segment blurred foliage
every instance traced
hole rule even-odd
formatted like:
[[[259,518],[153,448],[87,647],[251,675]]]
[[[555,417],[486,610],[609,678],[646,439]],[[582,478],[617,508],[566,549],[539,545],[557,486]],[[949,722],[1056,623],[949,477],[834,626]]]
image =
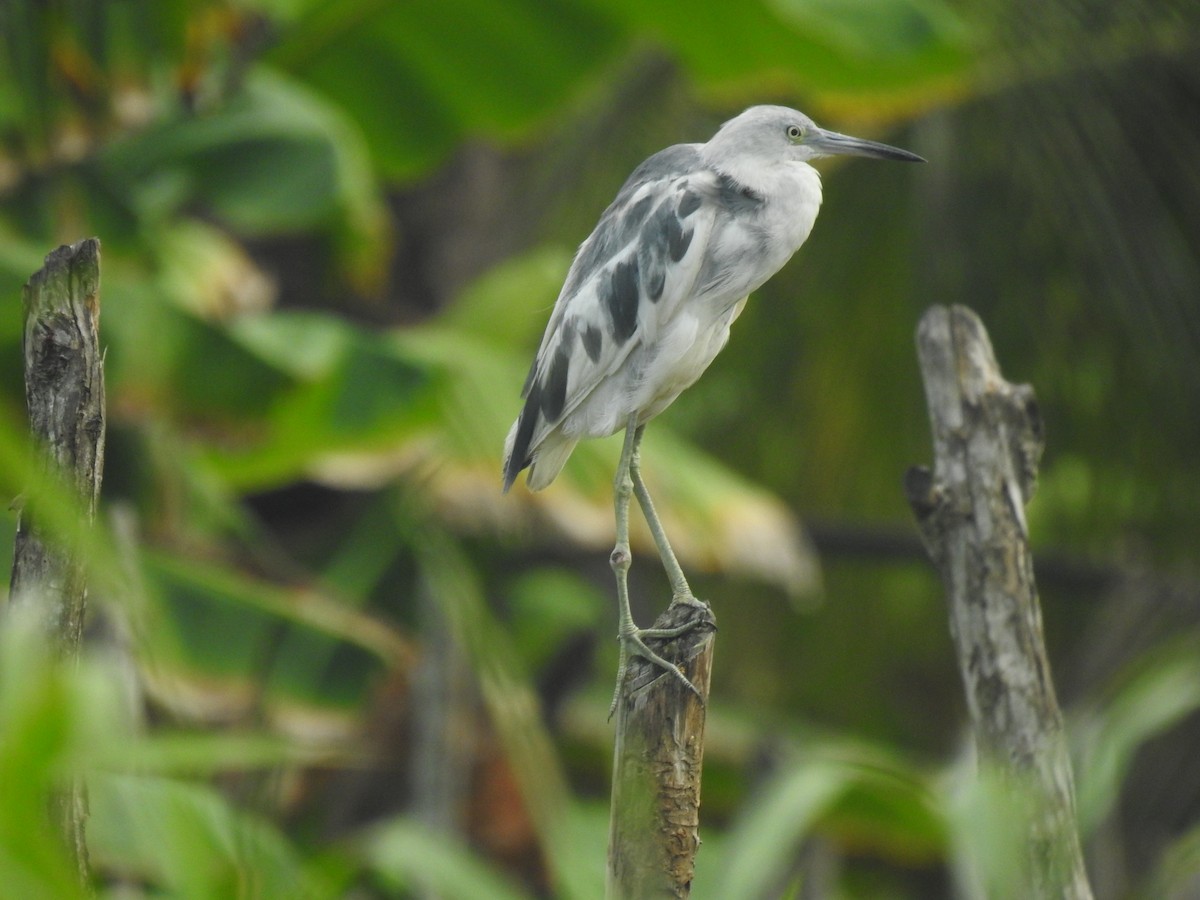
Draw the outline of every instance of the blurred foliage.
[[[77,536],[73,503],[35,474],[22,433],[21,286],[56,244],[99,235],[110,419],[103,516],[87,536],[95,623],[81,665],[66,669],[41,656],[25,622],[7,616],[0,628],[0,873],[6,896],[79,896],[44,814],[47,794],[71,772],[85,772],[91,792],[90,851],[102,897],[599,896],[603,890],[609,733],[602,720],[615,662],[607,558],[613,442],[584,445],[549,492],[498,494],[499,453],[527,365],[576,245],[639,159],[670,142],[703,139],[726,115],[757,101],[791,102],[831,126],[908,145],[932,161],[920,169],[830,161],[822,219],[798,260],[758,293],[714,368],[649,431],[645,467],[671,534],[722,624],[710,719],[696,897],[1004,896],[1020,864],[1020,796],[960,758],[963,712],[937,584],[921,561],[899,486],[904,467],[928,458],[927,426],[910,335],[930,302],[967,302],[983,315],[1008,378],[1034,384],[1047,425],[1048,447],[1031,515],[1049,640],[1067,700],[1083,831],[1100,896],[1186,896],[1200,876],[1200,777],[1188,762],[1197,726],[1200,344],[1200,7],[1189,0],[1021,4],[1005,0],[416,0],[117,0],[111,3],[11,1],[0,4],[0,496],[37,495],[46,527]],[[638,620],[650,621],[668,588],[654,565],[633,569]],[[16,512],[0,514],[0,538],[10,540]]]

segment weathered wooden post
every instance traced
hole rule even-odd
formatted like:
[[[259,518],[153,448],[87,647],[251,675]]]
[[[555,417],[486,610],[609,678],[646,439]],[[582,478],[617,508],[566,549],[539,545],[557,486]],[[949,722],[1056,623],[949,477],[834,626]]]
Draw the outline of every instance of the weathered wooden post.
[[[703,700],[655,666],[639,658],[631,659],[617,707],[607,875],[608,900],[640,900],[644,898],[688,898],[699,841],[698,832],[706,702],[709,690],[714,643],[715,621],[710,613],[684,604],[672,604],[656,621],[654,628],[672,628],[699,616],[701,624],[661,647],[650,642],[667,660],[677,663],[702,696]]]
[[[23,347],[27,407],[37,462],[47,481],[64,487],[64,495],[76,500],[82,525],[94,520],[101,482],[105,441],[105,397],[102,354],[98,336],[99,302],[99,241],[93,238],[57,249],[46,257],[45,266],[31,277],[24,290],[25,324]],[[12,607],[28,607],[43,625],[46,641],[64,660],[74,661],[80,650],[87,599],[86,566],[80,549],[68,534],[46,534],[39,520],[39,496],[34,492],[24,500],[18,523],[9,596]],[[52,799],[52,812],[84,885],[90,880],[85,832],[87,813],[86,792],[78,781]]]
[[[922,318],[916,337],[933,432],[934,467],[909,469],[905,488],[927,549],[941,575],[949,606],[950,624],[978,749],[985,764],[997,765],[1034,803],[1028,830],[1029,884],[1012,888],[1022,897],[1091,900],[1077,831],[1073,779],[1063,727],[1044,644],[1040,607],[1034,578],[1024,509],[1032,496],[1043,443],[1042,425],[1032,388],[1004,381],[982,322],[969,308],[932,307]]]

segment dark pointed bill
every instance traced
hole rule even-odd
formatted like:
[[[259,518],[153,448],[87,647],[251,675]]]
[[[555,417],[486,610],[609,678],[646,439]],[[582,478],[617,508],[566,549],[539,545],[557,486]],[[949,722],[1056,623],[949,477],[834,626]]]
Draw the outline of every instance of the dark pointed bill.
[[[821,129],[803,142],[824,155],[848,155],[872,158],[914,162],[925,162],[924,158],[908,151],[885,144]]]

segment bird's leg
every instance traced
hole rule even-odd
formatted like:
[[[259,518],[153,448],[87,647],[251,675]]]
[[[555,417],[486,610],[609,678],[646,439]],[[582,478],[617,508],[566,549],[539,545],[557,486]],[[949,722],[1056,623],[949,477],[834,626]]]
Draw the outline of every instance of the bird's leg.
[[[629,506],[635,483],[631,475],[631,465],[641,430],[634,415],[629,421],[614,483],[615,504],[616,543],[609,560],[616,579],[619,608],[618,638],[619,646],[619,662],[616,686],[609,712],[609,719],[617,707],[630,655],[639,656],[674,675],[691,691],[703,699],[699,692],[678,667],[650,649],[644,642],[645,638],[674,637],[691,629],[694,625],[690,623],[682,627],[665,629],[639,629],[632,618],[628,590],[627,576],[632,560],[629,542]]]
[[[650,530],[672,588],[672,602],[697,607],[707,611],[709,606],[695,597],[688,583],[656,512],[652,499],[641,476],[640,467],[640,449],[642,436],[645,425],[638,427],[635,434],[629,469],[632,486]]]

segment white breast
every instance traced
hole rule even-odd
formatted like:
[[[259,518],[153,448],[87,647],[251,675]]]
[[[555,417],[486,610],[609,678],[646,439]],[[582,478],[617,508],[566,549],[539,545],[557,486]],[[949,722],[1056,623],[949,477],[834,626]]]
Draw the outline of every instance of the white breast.
[[[764,267],[770,271],[755,288],[777,272],[803,244],[811,232],[822,201],[822,187],[819,173],[807,163],[790,162],[771,168],[770,183],[756,186],[768,199],[763,212],[763,223],[765,230],[776,238],[770,258]]]

